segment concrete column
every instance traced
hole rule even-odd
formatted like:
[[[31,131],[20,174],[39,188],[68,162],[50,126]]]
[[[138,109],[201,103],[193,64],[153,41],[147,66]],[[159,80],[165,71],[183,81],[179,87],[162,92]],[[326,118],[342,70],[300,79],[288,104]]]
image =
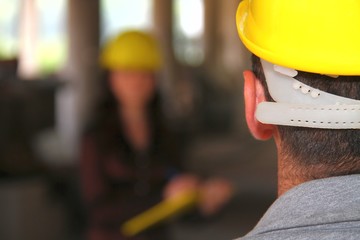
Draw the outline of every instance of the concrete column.
[[[219,37],[218,33],[219,19],[218,21],[219,13],[219,7],[222,1],[214,0],[204,0],[204,15],[205,19],[204,34],[204,38],[205,60],[205,68],[212,73],[215,71],[214,66],[217,66],[219,49]]]
[[[236,109],[234,124],[235,122],[235,133],[243,135],[247,130],[244,113],[243,90],[243,81],[242,72],[246,69],[251,69],[250,58],[250,54],[241,42],[238,36],[235,19],[237,7],[241,0],[227,0],[221,2],[222,5],[220,9],[221,18],[220,19],[219,30],[221,37],[220,51],[219,62],[222,66],[223,72],[227,73],[227,77],[222,78],[221,84],[223,84],[225,88],[230,88],[235,96],[236,102],[235,111]]]
[[[154,0],[153,3],[154,33],[158,39],[160,41],[165,60],[165,69],[173,69],[175,65],[175,58],[173,50],[173,0]]]
[[[173,0],[153,0],[154,33],[159,41],[161,46],[164,59],[163,77],[163,81],[161,83],[161,87],[164,94],[165,101],[167,105],[165,107],[167,111],[165,112],[170,112],[172,111],[175,99],[174,96],[175,96],[174,92],[178,74],[178,68],[173,48]]]
[[[76,157],[77,153],[79,136],[81,131],[91,112],[94,102],[94,96],[96,96],[96,86],[98,78],[98,57],[99,51],[100,19],[100,0],[68,0],[68,23],[69,47],[67,64],[63,72],[63,77],[69,82],[59,91],[57,101],[58,105],[57,124],[57,129],[64,147],[68,152],[69,157]]]
[[[222,37],[221,42],[221,48],[222,52],[221,61],[224,65],[227,71],[228,71],[233,75],[241,75],[243,70],[250,67],[250,63],[249,58],[250,58],[250,54],[245,48],[241,42],[238,35],[237,31],[235,18],[238,5],[242,0],[228,0],[226,1],[222,1],[221,14],[221,18],[219,28],[220,33]]]

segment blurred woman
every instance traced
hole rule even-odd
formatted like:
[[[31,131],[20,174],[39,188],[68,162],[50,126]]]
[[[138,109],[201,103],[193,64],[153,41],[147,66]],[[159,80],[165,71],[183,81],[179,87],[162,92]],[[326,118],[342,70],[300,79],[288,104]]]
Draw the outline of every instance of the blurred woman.
[[[119,35],[104,47],[101,58],[101,63],[106,72],[103,82],[106,96],[99,108],[95,119],[86,130],[83,137],[81,155],[81,174],[84,198],[88,214],[88,223],[87,238],[91,240],[145,239],[169,239],[165,225],[152,228],[136,237],[131,238],[124,236],[120,233],[120,224],[160,202],[164,196],[171,197],[186,190],[198,190],[199,182],[195,176],[182,174],[181,158],[177,142],[178,138],[166,128],[161,112],[160,99],[157,89],[157,73],[161,67],[161,57],[156,42],[150,34],[137,31],[129,31]]]

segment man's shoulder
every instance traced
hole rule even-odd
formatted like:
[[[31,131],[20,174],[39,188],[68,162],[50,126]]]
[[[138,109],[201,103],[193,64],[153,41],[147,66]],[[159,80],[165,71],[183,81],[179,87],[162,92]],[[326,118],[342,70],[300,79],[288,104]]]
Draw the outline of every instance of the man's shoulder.
[[[360,239],[360,225],[357,226],[350,227],[344,228],[337,228],[333,226],[329,228],[325,226],[318,229],[314,229],[314,227],[308,227],[293,229],[285,229],[272,232],[265,233],[254,235],[248,235],[242,238],[236,240],[284,240],[282,239],[291,240],[312,240],[316,239],[317,240],[356,240]]]
[[[360,175],[352,175],[348,176],[336,177],[312,181],[300,185],[290,190],[274,202],[254,229],[241,240],[270,239],[349,239],[360,239],[360,211],[355,210],[360,208],[360,179]]]

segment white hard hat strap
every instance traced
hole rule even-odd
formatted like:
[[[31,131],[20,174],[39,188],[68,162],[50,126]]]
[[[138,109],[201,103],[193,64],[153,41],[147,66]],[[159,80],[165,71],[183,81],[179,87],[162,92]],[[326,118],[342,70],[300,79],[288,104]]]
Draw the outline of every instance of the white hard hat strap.
[[[261,59],[262,66],[270,94],[275,102],[268,102],[260,103],[256,112],[256,117],[260,122],[268,124],[318,128],[337,129],[347,129],[360,128],[360,101],[331,94],[311,87],[298,81],[293,77],[297,75],[298,71],[279,66],[273,64]]]
[[[310,105],[292,104],[268,102],[263,102],[258,105],[256,112],[256,117],[260,122],[268,124],[314,128],[333,129],[360,129],[360,105],[317,105],[319,106]]]

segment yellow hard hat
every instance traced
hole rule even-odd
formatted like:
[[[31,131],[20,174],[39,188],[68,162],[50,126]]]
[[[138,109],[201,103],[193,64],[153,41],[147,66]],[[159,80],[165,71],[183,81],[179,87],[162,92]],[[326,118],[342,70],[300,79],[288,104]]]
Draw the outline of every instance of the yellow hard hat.
[[[360,0],[314,0],[243,0],[238,7],[236,19],[238,31],[241,39],[247,48],[257,56],[275,64],[304,71],[323,74],[342,75],[360,75]]]
[[[138,31],[128,31],[118,35],[118,36],[108,42],[104,47],[102,52],[100,61],[102,66],[106,69],[111,70],[131,70],[152,71],[156,71],[160,70],[161,66],[161,55],[156,40],[149,34],[144,32]]]

